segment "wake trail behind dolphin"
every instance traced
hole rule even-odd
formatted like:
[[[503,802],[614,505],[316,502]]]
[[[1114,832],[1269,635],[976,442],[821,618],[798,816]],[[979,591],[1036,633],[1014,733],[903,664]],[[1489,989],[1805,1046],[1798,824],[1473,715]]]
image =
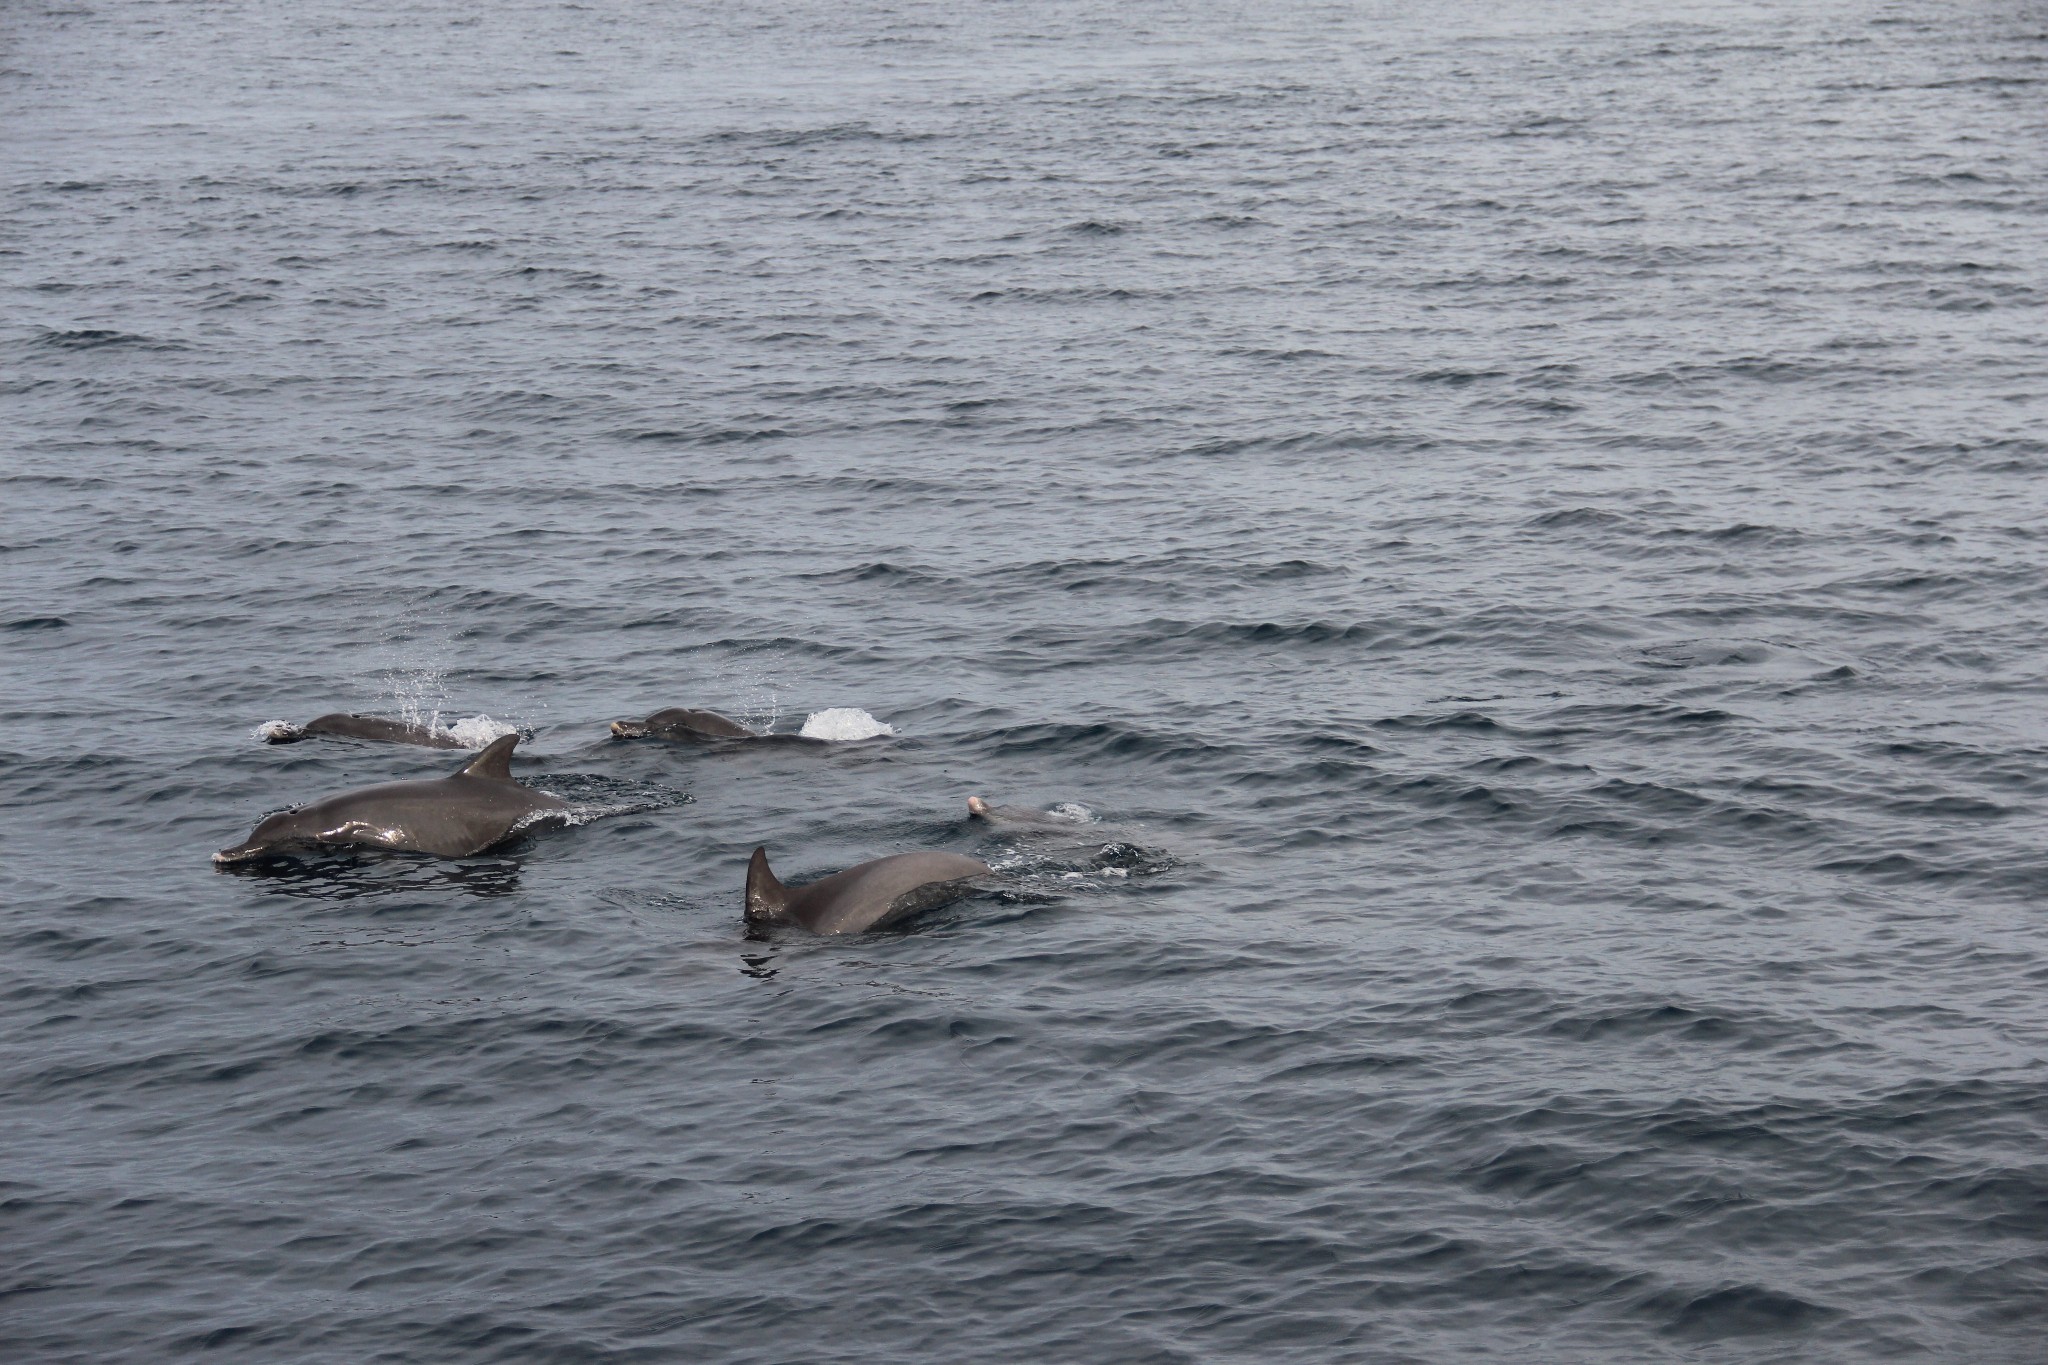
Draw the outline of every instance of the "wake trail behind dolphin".
[[[688,792],[656,783],[620,778],[603,773],[549,773],[531,780],[529,784],[567,803],[570,808],[562,823],[573,827],[611,816],[640,813],[692,803],[695,799]]]

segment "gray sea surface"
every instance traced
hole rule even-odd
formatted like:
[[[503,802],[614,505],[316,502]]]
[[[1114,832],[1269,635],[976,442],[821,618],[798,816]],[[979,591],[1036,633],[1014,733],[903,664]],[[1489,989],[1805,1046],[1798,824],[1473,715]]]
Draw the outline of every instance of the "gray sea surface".
[[[2048,1310],[2048,7],[1993,3],[1024,4],[22,0],[0,6],[0,1349],[8,1362],[1702,1362],[2039,1361]],[[270,811],[356,786],[449,772],[461,754],[332,739],[266,747],[251,729],[339,710],[522,726],[516,772],[593,817],[473,860],[328,854],[226,875],[208,861]],[[976,894],[898,931],[843,940],[746,931],[740,883],[756,843],[791,882],[911,848],[971,853],[998,870]],[[859,707],[895,733],[847,743],[697,746],[610,739],[607,722],[681,704],[793,733],[813,711]],[[965,797],[1073,809],[1069,828],[1004,832],[967,819]]]

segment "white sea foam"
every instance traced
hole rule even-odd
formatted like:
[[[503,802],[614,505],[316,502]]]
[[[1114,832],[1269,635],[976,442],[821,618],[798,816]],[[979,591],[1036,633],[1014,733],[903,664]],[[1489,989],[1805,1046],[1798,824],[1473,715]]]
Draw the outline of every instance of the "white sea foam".
[[[806,738],[834,741],[852,741],[894,735],[893,727],[878,720],[863,709],[842,707],[810,713],[799,734]]]
[[[265,743],[281,742],[290,738],[296,733],[298,727],[281,720],[271,720],[256,726],[251,733],[252,738]]]
[[[517,731],[515,726],[481,714],[451,722],[446,728],[446,732],[462,746],[473,749],[482,749],[497,739]]]

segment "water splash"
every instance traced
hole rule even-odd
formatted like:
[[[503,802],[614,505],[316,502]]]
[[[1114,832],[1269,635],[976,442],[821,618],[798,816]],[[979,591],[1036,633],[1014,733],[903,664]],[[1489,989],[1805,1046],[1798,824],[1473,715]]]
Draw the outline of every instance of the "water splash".
[[[889,736],[896,733],[893,727],[876,719],[869,713],[859,708],[842,707],[823,710],[809,714],[799,734],[805,738],[842,742]]]
[[[1118,841],[1061,850],[1022,846],[988,857],[991,868],[1010,879],[1011,889],[1030,894],[1044,894],[1083,889],[1101,889],[1138,879],[1150,878],[1177,868],[1181,861],[1166,850]]]
[[[438,729],[440,702],[445,695],[445,670],[436,668],[388,674],[385,683],[386,692],[397,702],[400,719],[409,724]]]
[[[519,732],[518,727],[482,714],[450,722],[445,732],[463,746],[472,749],[482,749],[503,736]]]
[[[759,663],[743,660],[733,665],[730,692],[741,699],[736,718],[759,734],[773,733],[781,715],[776,674]]]

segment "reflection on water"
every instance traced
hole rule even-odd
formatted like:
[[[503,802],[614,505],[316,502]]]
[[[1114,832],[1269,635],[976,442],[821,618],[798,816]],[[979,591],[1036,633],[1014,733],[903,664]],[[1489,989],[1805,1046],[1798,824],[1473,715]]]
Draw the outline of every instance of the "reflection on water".
[[[264,882],[267,890],[286,896],[340,902],[449,889],[480,897],[498,897],[518,891],[523,867],[519,860],[501,857],[446,861],[415,854],[347,851],[223,866],[222,872]]]

